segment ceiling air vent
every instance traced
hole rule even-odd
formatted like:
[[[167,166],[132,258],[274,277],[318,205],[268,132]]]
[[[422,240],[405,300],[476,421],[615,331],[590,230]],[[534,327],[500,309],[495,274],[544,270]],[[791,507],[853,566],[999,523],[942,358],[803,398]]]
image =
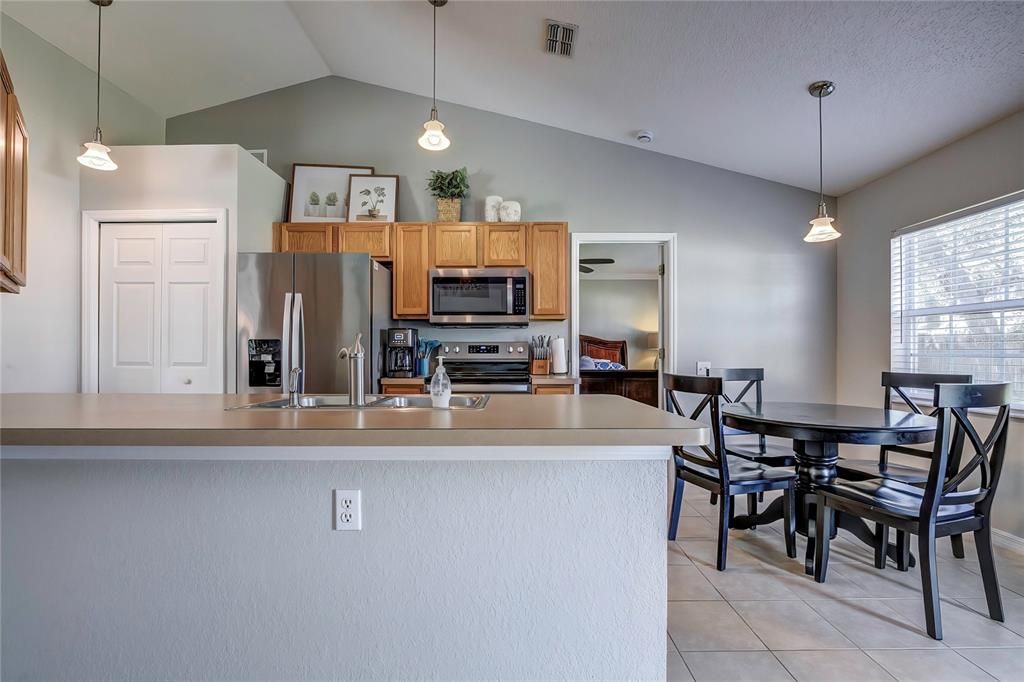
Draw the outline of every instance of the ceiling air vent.
[[[546,24],[545,48],[548,53],[566,57],[571,57],[573,52],[574,40],[579,28],[578,25],[547,19]]]

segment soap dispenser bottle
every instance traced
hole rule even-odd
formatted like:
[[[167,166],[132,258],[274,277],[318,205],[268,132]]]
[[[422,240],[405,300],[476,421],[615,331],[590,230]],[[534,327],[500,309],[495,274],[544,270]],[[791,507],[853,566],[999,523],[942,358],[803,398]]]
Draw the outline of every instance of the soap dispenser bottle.
[[[438,365],[431,381],[430,388],[432,407],[448,409],[452,392],[452,386],[443,364],[444,357],[438,357]]]

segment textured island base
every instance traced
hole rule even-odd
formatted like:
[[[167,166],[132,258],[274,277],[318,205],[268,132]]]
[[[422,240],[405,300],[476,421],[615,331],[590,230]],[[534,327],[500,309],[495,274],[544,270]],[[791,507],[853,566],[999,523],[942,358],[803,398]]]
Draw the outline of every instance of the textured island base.
[[[4,679],[250,679],[543,678],[664,679],[666,616],[666,467],[664,459],[632,460],[608,461],[259,461],[5,460],[2,465],[2,675]],[[362,532],[332,531],[331,489],[361,489],[363,502]]]

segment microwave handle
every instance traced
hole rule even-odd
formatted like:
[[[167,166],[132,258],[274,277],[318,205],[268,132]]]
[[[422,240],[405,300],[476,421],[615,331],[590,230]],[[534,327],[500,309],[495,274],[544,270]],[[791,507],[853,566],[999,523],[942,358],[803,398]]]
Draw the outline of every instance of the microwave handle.
[[[513,284],[515,278],[509,276],[506,281],[507,291],[507,298],[506,313],[511,316],[514,312],[513,301],[513,294],[514,288]]]

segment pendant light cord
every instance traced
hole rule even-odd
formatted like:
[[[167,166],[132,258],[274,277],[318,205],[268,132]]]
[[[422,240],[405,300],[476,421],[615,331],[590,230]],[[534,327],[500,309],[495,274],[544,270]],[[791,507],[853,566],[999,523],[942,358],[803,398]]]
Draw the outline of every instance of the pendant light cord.
[[[823,195],[823,143],[822,120],[822,101],[823,97],[819,96],[818,98],[819,104],[819,207],[824,204]]]
[[[437,5],[432,3],[433,9],[433,79],[432,102],[432,110],[434,114],[433,118],[436,118],[436,48],[437,44],[436,35],[436,19]]]
[[[102,5],[97,5],[98,9],[97,53],[97,70],[96,99],[96,128],[95,133],[96,141],[102,143],[102,132],[100,126],[100,112],[101,64],[101,48],[102,18]]]

